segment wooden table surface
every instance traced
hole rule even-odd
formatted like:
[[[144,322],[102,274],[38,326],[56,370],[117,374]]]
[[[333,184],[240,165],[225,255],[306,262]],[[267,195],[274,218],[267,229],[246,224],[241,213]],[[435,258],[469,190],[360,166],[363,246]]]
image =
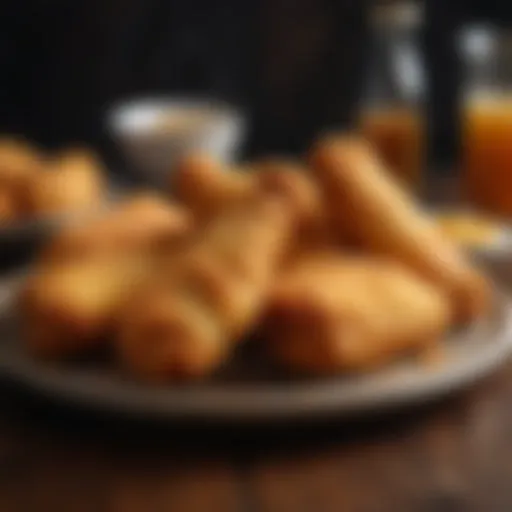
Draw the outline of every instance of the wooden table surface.
[[[12,391],[3,391],[0,424],[0,512],[193,512],[197,511],[244,512],[321,512],[512,511],[512,363],[469,392],[433,405],[398,415],[348,422],[339,420],[328,423],[245,429],[206,426],[183,426],[136,424],[55,407]]]
[[[239,428],[207,425],[158,425],[102,416],[59,406],[3,384],[0,396],[0,512],[334,512],[512,512],[512,361],[472,389],[437,403],[412,410],[361,420],[333,420],[319,424],[284,424],[272,427]],[[512,284],[512,264],[503,261],[496,269],[500,281]]]

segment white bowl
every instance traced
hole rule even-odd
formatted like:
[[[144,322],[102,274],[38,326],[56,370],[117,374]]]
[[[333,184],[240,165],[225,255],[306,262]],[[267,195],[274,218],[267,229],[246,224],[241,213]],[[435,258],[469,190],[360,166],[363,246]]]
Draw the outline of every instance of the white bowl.
[[[245,127],[244,117],[237,109],[217,101],[205,99],[160,97],[133,99],[116,105],[109,111],[107,121],[110,132],[124,154],[128,164],[146,181],[160,186],[166,182],[176,163],[183,155],[191,151],[206,152],[223,161],[229,162],[235,159],[244,137]]]

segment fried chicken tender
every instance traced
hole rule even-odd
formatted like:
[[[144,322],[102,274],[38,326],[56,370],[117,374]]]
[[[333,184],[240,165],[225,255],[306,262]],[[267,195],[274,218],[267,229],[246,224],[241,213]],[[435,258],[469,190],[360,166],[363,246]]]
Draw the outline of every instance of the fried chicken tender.
[[[45,170],[33,176],[27,185],[25,202],[30,213],[34,215],[44,215],[60,213],[87,211],[93,211],[101,205],[105,188],[103,168],[96,156],[88,150],[82,149],[69,149],[57,155],[48,161]]]
[[[263,310],[268,292],[288,243],[291,230],[290,214],[282,203],[265,198],[257,198],[246,204],[242,204],[224,212],[212,220],[184,252],[159,269],[156,276],[142,287],[121,313],[117,345],[120,358],[126,367],[141,378],[158,381],[205,377],[219,367],[232,353],[236,344],[257,322]]]
[[[364,247],[373,253],[386,255],[401,262],[438,286],[449,296],[458,319],[462,321],[474,318],[486,309],[489,299],[489,286],[481,275],[443,234],[429,217],[418,210],[402,189],[394,183],[390,175],[386,173],[371,147],[359,138],[341,135],[322,139],[312,151],[310,162],[324,186],[330,207],[339,228],[343,231],[350,229]]]
[[[80,355],[103,345],[119,305],[127,294],[145,277],[151,268],[152,260],[148,256],[130,254],[119,257],[76,262],[68,262],[62,265],[50,267],[40,267],[28,280],[20,296],[21,323],[29,351],[37,356],[57,359]]]
[[[318,184],[307,168],[292,160],[280,158],[266,158],[255,163],[252,167],[257,185],[261,191],[279,198],[287,202],[295,215],[298,226],[297,243],[294,251],[294,255],[317,250],[321,247],[326,247],[338,242],[336,235],[331,228],[331,220],[326,207],[323,194]]]
[[[118,204],[114,208],[79,225],[71,225],[62,230],[49,244],[44,250],[41,259],[46,262],[59,263],[70,261],[84,260],[108,254],[122,254],[127,251],[142,251],[165,244],[185,237],[191,232],[193,224],[191,216],[186,210],[155,194],[147,193],[141,193]]]
[[[243,171],[223,168],[217,161],[196,153],[185,158],[179,167],[174,182],[177,195],[201,219],[208,219],[223,210],[243,202],[263,193],[286,202],[293,212],[298,227],[297,246],[293,248],[291,258],[305,250],[311,250],[321,245],[328,245],[334,242],[334,233],[330,228],[330,220],[324,204],[322,192],[308,170],[293,160],[282,158],[267,158],[251,164]]]
[[[15,204],[14,199],[9,189],[10,188],[0,188],[0,226],[4,226],[9,224],[16,220],[18,211]]]
[[[227,168],[210,156],[194,153],[183,158],[173,176],[173,189],[178,199],[182,201],[199,219],[206,220],[216,215],[220,212],[246,200],[254,194],[255,188],[254,177],[248,172],[244,172]]]
[[[448,300],[438,289],[398,263],[361,256],[343,256],[332,252],[303,258],[279,280],[271,298],[263,331],[265,335],[269,353],[281,364],[293,370],[313,374],[328,374],[340,372],[369,370],[395,359],[401,355],[425,349],[440,339],[450,325],[450,305]]]

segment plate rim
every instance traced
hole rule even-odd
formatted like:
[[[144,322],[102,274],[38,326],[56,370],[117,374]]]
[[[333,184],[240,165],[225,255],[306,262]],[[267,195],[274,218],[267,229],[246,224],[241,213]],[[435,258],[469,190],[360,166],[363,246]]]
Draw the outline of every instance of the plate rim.
[[[470,385],[491,373],[512,355],[512,300],[496,286],[494,293],[494,304],[492,316],[499,316],[499,327],[492,327],[497,321],[487,317],[473,323],[459,335],[453,336],[453,343],[472,343],[478,350],[464,352],[466,356],[457,361],[447,361],[432,367],[418,361],[390,367],[381,372],[357,376],[331,377],[309,381],[244,385],[237,387],[227,384],[221,384],[157,387],[119,378],[107,378],[85,371],[62,370],[59,366],[23,357],[23,351],[13,352],[9,360],[9,340],[0,345],[0,375],[17,384],[35,392],[47,395],[56,401],[70,402],[81,407],[114,412],[129,416],[165,420],[200,420],[238,422],[263,422],[331,416],[352,416],[428,402]],[[18,287],[27,273],[17,273],[0,279],[0,322],[4,325]],[[375,391],[380,376],[386,373],[398,375],[402,367],[406,381]],[[484,334],[493,335],[482,341]],[[363,389],[355,389],[363,382]]]

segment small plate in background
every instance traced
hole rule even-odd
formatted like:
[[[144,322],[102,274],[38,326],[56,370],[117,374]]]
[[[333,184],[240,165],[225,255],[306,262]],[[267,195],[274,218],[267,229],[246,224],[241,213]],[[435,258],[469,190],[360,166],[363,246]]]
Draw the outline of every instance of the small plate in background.
[[[467,210],[443,210],[434,213],[434,217],[440,227],[445,234],[458,245],[472,252],[495,252],[512,251],[512,227],[503,222],[481,214]]]
[[[111,184],[105,197],[99,206],[94,211],[74,212],[45,216],[9,223],[0,224],[0,267],[15,264],[21,265],[26,264],[39,248],[57,232],[68,224],[79,223],[85,219],[98,214],[109,208],[122,198],[125,192],[121,187]]]

